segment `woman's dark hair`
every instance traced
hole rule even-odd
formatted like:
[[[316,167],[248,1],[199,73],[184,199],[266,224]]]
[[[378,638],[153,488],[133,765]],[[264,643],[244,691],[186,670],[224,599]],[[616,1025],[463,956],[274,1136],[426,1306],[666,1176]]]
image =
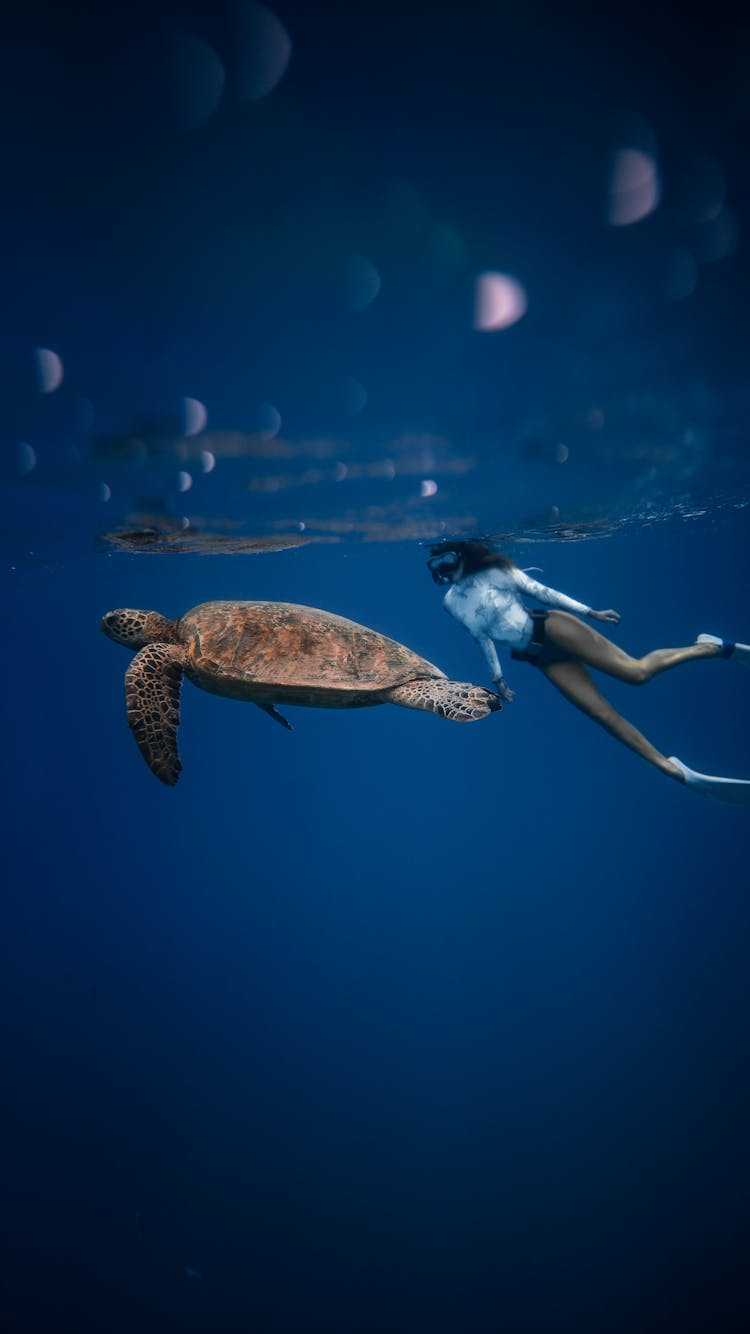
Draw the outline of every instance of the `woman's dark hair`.
[[[459,555],[463,563],[465,575],[471,575],[481,570],[493,567],[506,570],[514,567],[514,563],[505,555],[495,550],[490,542],[482,539],[453,540],[447,539],[431,547],[431,557],[453,552]]]

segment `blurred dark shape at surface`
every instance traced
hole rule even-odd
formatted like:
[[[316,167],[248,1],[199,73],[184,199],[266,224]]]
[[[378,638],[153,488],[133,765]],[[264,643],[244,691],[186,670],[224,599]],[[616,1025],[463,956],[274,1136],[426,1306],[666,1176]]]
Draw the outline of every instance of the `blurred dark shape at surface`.
[[[305,444],[295,445],[262,432],[254,433],[226,430],[190,436],[175,432],[164,431],[152,426],[139,431],[109,434],[93,438],[90,446],[92,458],[101,461],[123,461],[174,456],[182,461],[197,458],[209,450],[216,458],[252,458],[267,459],[290,458],[302,453],[319,455],[333,448],[326,442],[313,441]]]
[[[317,533],[328,534],[331,541],[346,538],[371,542],[392,542],[426,540],[442,537],[448,531],[473,533],[477,526],[477,520],[473,515],[451,516],[444,520],[435,516],[411,517],[400,512],[391,512],[386,508],[370,506],[364,511],[347,510],[332,518],[322,517],[305,520],[305,528]],[[288,526],[289,520],[281,521],[282,528]]]
[[[547,518],[530,518],[516,530],[492,535],[494,540],[504,542],[528,542],[551,541],[562,542],[585,541],[607,537],[618,531],[619,524],[602,519],[579,520],[569,519],[558,515]]]
[[[276,536],[232,536],[222,533],[198,531],[190,525],[186,528],[162,523],[157,526],[118,530],[103,534],[103,540],[119,550],[156,554],[189,553],[218,554],[253,554],[286,550],[314,542],[336,541],[335,537],[287,533]]]

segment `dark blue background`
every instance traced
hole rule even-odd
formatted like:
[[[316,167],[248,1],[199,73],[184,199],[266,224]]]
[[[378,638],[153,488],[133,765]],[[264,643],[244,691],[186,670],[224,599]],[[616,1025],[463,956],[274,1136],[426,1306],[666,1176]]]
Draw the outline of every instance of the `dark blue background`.
[[[351,713],[290,709],[292,736],[252,708],[183,689],[180,786],[163,789],[144,766],[125,724],[122,679],[129,657],[97,629],[103,611],[128,604],[177,616],[205,598],[275,598],[327,607],[402,640],[459,679],[484,679],[473,644],[443,614],[416,535],[460,514],[465,527],[525,529],[538,514],[613,527],[601,540],[518,543],[508,550],[549,584],[624,617],[614,636],[636,654],[713,632],[747,639],[746,214],[746,38],[723,11],[574,10],[289,3],[277,10],[294,40],[290,70],[275,93],[248,108],[233,93],[231,10],[174,4],[119,11],[10,6],[2,24],[3,209],[0,331],[4,750],[0,1330],[371,1334],[739,1331],[748,1328],[748,817],[671,784],[575,712],[528,666],[505,663],[517,701],[476,727],[390,707]],[[442,433],[474,470],[442,478],[435,504],[420,507],[419,474],[400,479],[392,506],[377,483],[294,488],[266,507],[246,488],[257,463],[224,463],[180,496],[163,424],[187,393],[207,402],[210,427],[252,431],[258,402],[276,402],[290,438],[347,435],[350,461],[379,459],[402,432]],[[725,662],[692,664],[639,690],[607,683],[607,694],[663,750],[704,771],[748,777],[748,672]],[[214,528],[231,512],[247,534],[350,518],[349,540],[258,556],[132,555],[106,548],[99,536],[147,506],[176,521]],[[698,151],[717,156],[741,230],[734,254],[700,269],[695,295],[679,303],[657,294],[663,256],[695,239],[678,220],[680,165]],[[625,112],[652,123],[666,186],[661,210],[634,228],[605,227],[606,165]],[[200,34],[226,62],[227,94],[207,124],[188,132],[175,121],[160,41],[174,24]],[[472,276],[495,266],[521,274],[529,288],[529,316],[497,337],[471,330]],[[388,229],[393,191],[459,232],[467,259],[452,279],[434,277],[427,223],[409,239]],[[369,254],[384,278],[378,301],[353,319],[336,287],[342,254]],[[363,417],[342,424],[324,387],[340,375],[360,377],[371,395]],[[96,441],[147,422],[155,457],[112,463]],[[577,455],[573,421],[595,403],[613,425],[604,450]],[[58,350],[66,377],[57,394],[39,395],[32,364],[37,346]],[[374,513],[386,538],[412,524],[413,541],[361,542]],[[38,467],[21,477],[17,442],[33,445]],[[559,439],[571,445],[568,471],[553,461]]]
[[[332,606],[406,640],[459,676],[482,677],[478,655],[442,614],[418,547],[366,547],[238,558],[102,556],[66,566],[18,570],[6,606],[16,628],[3,664],[13,708],[6,733],[6,880],[2,978],[5,1175],[3,1264],[8,1309],[20,1329],[569,1329],[741,1328],[745,1312],[748,935],[745,814],[698,799],[648,768],[568,707],[529,667],[512,666],[517,702],[476,728],[387,707],[352,714],[289,709],[296,731],[288,736],[256,710],[184,688],[181,785],[164,790],[149,775],[125,727],[121,680],[128,655],[97,632],[105,607],[131,603],[178,613],[189,597],[281,597]],[[547,579],[624,614],[617,638],[635,651],[738,625],[735,544],[747,544],[747,528],[694,523],[593,543],[536,549]],[[748,679],[734,663],[704,663],[611,696],[664,749],[712,772],[747,773]]]

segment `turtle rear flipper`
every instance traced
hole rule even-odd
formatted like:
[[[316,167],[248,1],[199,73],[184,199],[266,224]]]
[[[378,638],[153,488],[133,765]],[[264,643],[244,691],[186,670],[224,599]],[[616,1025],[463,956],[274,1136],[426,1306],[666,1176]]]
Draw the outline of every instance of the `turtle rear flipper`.
[[[183,670],[183,650],[173,645],[159,643],[146,645],[136,654],[125,675],[127,718],[141,753],[155,776],[169,786],[176,784],[182,767],[178,756],[177,733],[179,722],[179,704]]]
[[[503,708],[499,697],[487,689],[469,683],[455,682],[445,678],[429,678],[414,681],[394,688],[388,697],[392,703],[405,707],[430,711],[449,720],[465,722],[479,720]]]
[[[289,731],[294,731],[293,726],[288,721],[273,704],[268,704],[258,703],[258,707],[268,714],[273,720],[277,722]]]

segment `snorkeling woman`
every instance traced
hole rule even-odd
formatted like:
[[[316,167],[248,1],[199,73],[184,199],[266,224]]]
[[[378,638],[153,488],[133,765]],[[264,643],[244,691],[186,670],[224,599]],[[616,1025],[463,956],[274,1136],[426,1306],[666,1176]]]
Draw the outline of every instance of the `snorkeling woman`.
[[[445,541],[433,546],[428,564],[436,584],[449,585],[443,607],[469,631],[484,655],[493,682],[502,700],[513,701],[514,693],[506,683],[494,643],[510,648],[511,658],[533,664],[570,701],[629,748],[670,777],[705,795],[736,804],[750,804],[750,781],[716,777],[695,772],[674,757],[666,757],[612,707],[594,683],[587,669],[592,667],[629,684],[644,684],[660,673],[692,660],[730,656],[750,664],[750,646],[725,641],[714,635],[702,634],[690,647],[654,650],[641,658],[633,658],[579,618],[617,624],[621,618],[615,610],[598,611],[538,582],[483,540]],[[528,610],[522,598],[533,598],[554,610]]]

